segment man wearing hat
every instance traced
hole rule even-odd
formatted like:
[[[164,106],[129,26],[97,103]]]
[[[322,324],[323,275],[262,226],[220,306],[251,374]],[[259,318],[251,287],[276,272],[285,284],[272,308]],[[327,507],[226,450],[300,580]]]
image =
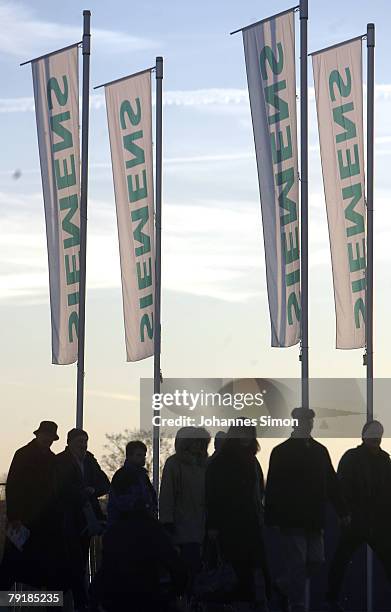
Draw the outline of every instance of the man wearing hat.
[[[339,482],[331,461],[327,448],[315,440],[311,436],[315,414],[311,408],[296,408],[291,412],[294,423],[291,437],[273,449],[270,459],[266,491],[266,521],[269,525],[279,527],[280,538],[286,570],[277,582],[277,587],[285,603],[285,609],[294,612],[305,612],[305,592],[306,580],[311,570],[324,561],[323,533],[327,502],[330,501],[343,521],[348,521],[346,508],[340,490]]]
[[[51,449],[53,442],[59,439],[57,432],[57,424],[51,421],[42,421],[34,433],[35,439],[16,451],[8,473],[6,491],[8,530],[14,533],[24,531],[28,536],[20,551],[7,539],[4,559],[1,569],[1,581],[3,588],[7,582],[11,584],[15,580],[37,586],[57,584],[60,572],[59,565],[62,561],[62,525],[61,512],[58,503],[55,474],[55,456]]]
[[[73,570],[73,592],[76,609],[82,609],[87,605],[86,582],[86,573],[91,535],[98,535],[102,530],[102,523],[104,516],[101,510],[98,498],[108,493],[110,485],[109,479],[100,467],[93,454],[88,451],[88,435],[86,431],[74,428],[67,433],[67,445],[64,451],[56,455],[56,468],[61,501],[65,515],[65,530],[69,556]]]

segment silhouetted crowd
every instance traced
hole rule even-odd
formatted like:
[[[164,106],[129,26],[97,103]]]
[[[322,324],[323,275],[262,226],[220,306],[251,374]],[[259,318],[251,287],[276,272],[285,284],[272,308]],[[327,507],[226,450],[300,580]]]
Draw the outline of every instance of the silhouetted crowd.
[[[204,428],[186,427],[177,431],[174,454],[164,464],[158,499],[145,468],[147,448],[141,440],[127,443],[125,464],[114,474],[111,483],[88,448],[88,434],[80,428],[69,431],[65,450],[56,455],[51,451],[51,444],[58,439],[56,423],[44,421],[34,433],[35,439],[15,453],[8,475],[6,493],[8,528],[4,555],[0,571],[0,590],[9,590],[15,582],[73,594],[74,609],[93,612],[195,610],[221,611],[226,609],[268,611],[272,595],[278,599],[281,612],[305,612],[306,580],[325,562],[324,535],[327,504],[332,504],[340,520],[339,539],[329,570],[328,590],[325,596],[329,611],[343,611],[339,600],[346,569],[354,552],[364,543],[369,545],[382,563],[391,582],[391,536],[389,526],[391,511],[391,459],[381,448],[383,426],[377,421],[368,422],[362,430],[362,444],[345,452],[335,472],[327,448],[312,438],[314,411],[296,407],[291,414],[297,423],[290,437],[274,448],[271,454],[266,487],[261,466],[256,457],[260,449],[255,427],[235,426],[216,435],[214,454],[207,456],[211,436]],[[282,563],[279,571],[271,571],[265,541],[265,526],[276,529]],[[89,551],[92,536],[103,536],[102,557],[98,568],[90,581]],[[104,512],[98,498],[107,495],[108,501]]]

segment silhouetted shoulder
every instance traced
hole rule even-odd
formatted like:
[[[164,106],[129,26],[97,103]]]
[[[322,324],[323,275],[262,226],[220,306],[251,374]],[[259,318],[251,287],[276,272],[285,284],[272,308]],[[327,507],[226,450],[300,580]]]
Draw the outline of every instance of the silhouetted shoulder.
[[[329,452],[326,446],[322,444],[316,440],[312,438],[311,437],[311,442],[314,448],[315,448],[320,452],[329,456]]]
[[[278,456],[283,454],[287,451],[289,451],[291,439],[292,438],[288,438],[288,439],[274,447],[271,453],[271,457],[274,456]]]
[[[116,471],[112,479],[111,485],[118,493],[122,490],[126,490],[130,486],[136,481],[133,474],[129,470],[124,467],[122,467]]]
[[[165,466],[170,466],[174,465],[178,462],[178,458],[176,454],[172,454],[174,455],[169,456],[165,462]]]

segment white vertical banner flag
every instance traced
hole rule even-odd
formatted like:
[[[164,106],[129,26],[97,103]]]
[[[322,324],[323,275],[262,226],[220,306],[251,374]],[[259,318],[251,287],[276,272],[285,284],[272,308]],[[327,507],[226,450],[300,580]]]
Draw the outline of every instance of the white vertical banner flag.
[[[105,86],[105,90],[118,226],[127,360],[138,361],[154,354],[154,306],[155,284],[154,225],[153,153],[152,132],[151,74],[149,70]]]
[[[322,165],[332,261],[336,315],[336,347],[342,349],[353,349],[365,346],[365,290],[366,286],[365,209],[365,188],[363,131],[362,43],[360,39],[312,55]]]
[[[288,12],[244,29],[243,36],[247,75],[256,153],[264,236],[267,283],[271,324],[272,347],[286,347],[298,344],[300,337],[300,262],[299,239],[299,195],[296,102],[294,10]]]
[[[78,339],[80,220],[80,161],[79,116],[78,52],[76,45],[61,52],[54,53],[32,62],[35,107],[46,222],[49,272],[52,337],[52,362],[56,364],[69,364],[77,361]]]

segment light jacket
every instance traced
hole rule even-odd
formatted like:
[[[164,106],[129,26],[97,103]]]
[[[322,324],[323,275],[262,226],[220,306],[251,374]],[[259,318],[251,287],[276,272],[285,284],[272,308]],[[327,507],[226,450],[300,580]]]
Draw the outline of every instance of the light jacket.
[[[176,447],[176,453],[167,459],[163,471],[161,483],[159,502],[159,518],[161,523],[171,525],[173,529],[174,540],[177,544],[194,543],[202,543],[205,531],[205,482],[206,460],[197,460],[186,448],[187,439],[177,440]]]

